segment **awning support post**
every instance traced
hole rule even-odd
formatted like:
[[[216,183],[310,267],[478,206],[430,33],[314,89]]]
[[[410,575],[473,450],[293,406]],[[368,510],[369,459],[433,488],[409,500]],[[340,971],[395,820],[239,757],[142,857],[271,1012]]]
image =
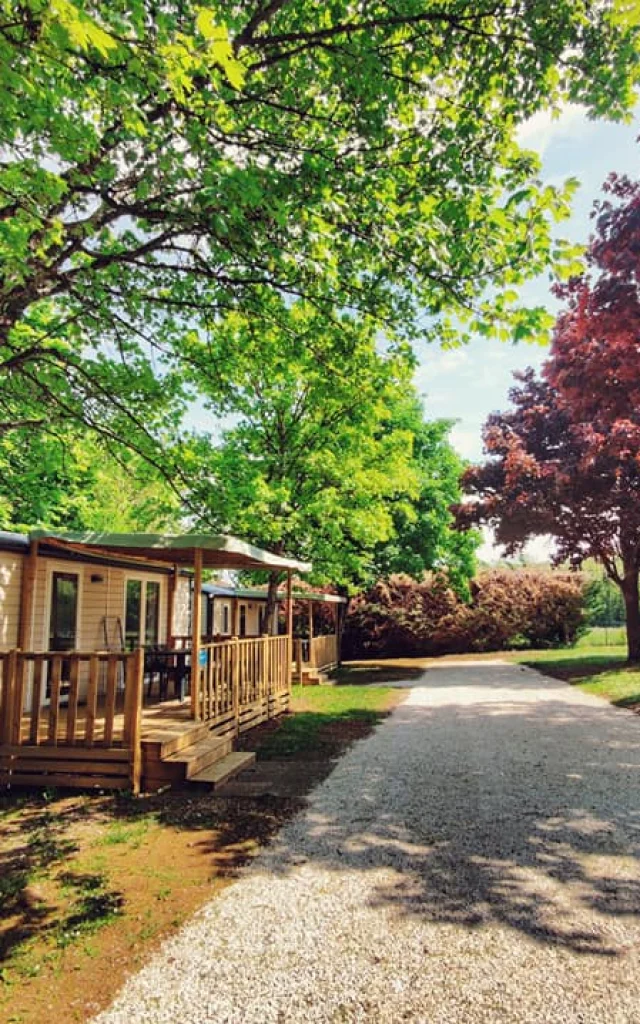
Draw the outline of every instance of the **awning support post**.
[[[290,691],[292,682],[292,673],[293,651],[292,645],[293,633],[293,613],[292,590],[292,574],[290,570],[287,573],[286,598],[287,647],[287,686]]]
[[[200,684],[201,672],[200,667],[202,592],[202,565],[203,557],[201,548],[196,548],[194,552],[194,569],[192,627],[192,657],[191,680],[191,709],[192,717],[197,720],[200,718]]]

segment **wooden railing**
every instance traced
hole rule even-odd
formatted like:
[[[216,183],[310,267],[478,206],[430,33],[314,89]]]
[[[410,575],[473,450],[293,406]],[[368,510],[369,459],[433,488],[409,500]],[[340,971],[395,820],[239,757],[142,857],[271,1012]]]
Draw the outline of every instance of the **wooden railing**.
[[[306,640],[300,640],[301,660],[303,665],[319,669],[335,666],[338,662],[338,640],[335,634],[317,636]]]
[[[318,636],[311,639],[310,644],[310,659],[313,667],[320,669],[332,667],[338,663],[338,637],[334,634]]]
[[[171,642],[170,646],[180,650],[185,649],[190,649],[192,646],[192,634],[174,634],[171,638]],[[214,642],[218,639],[216,636],[209,634],[201,634],[201,644],[206,644]]]
[[[197,705],[197,717],[213,726],[228,725],[237,732],[242,732],[285,708],[290,692],[290,649],[288,636],[265,636],[267,637],[235,639],[203,645],[196,697]]]
[[[140,742],[143,672],[143,655],[141,651],[130,653],[91,652],[42,653],[13,651],[0,653],[0,782],[60,785],[91,785],[103,788],[130,788],[137,793],[140,783]]]
[[[180,649],[189,649],[192,645],[192,638],[191,634],[174,634],[171,638],[171,646]],[[207,644],[227,642],[234,638],[229,634],[201,634],[201,644],[206,646]],[[247,633],[242,639],[256,639],[260,638],[261,634]]]

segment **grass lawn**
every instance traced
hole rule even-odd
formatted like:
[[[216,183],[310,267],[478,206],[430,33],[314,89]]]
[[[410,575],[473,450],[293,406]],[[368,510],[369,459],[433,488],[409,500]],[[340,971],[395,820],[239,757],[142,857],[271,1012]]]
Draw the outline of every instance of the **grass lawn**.
[[[238,867],[254,854],[303,803],[297,796],[230,799],[186,789],[137,799],[111,795],[17,792],[0,798],[0,1020],[9,1024],[36,1024],[62,1016],[65,1022],[83,1022],[109,1003],[128,974],[146,961],[158,942],[237,876]],[[336,759],[354,739],[366,735],[404,696],[400,689],[349,686],[294,688],[292,712],[243,737],[247,748],[257,750],[260,760],[292,760],[291,773],[303,773],[310,786],[329,773]],[[301,762],[312,762],[308,775]]]
[[[366,688],[360,685],[349,685],[305,687],[293,686],[292,707],[293,714],[276,720],[275,726],[258,748],[258,759],[271,759],[304,756],[319,756],[339,754],[344,745],[368,733],[403,698],[403,691],[384,687]]]
[[[626,650],[624,646],[616,648],[578,647],[571,649],[522,652],[515,656],[516,661],[538,669],[551,676],[568,682],[587,692],[597,695],[616,705],[640,710],[640,667],[626,665]]]
[[[529,665],[556,677],[568,680],[589,674],[621,667],[626,664],[626,652],[624,648],[576,647],[560,649],[529,651],[506,652],[503,657],[507,660]]]
[[[626,643],[626,632],[623,626],[615,627],[593,627],[576,643],[576,648],[589,647],[620,647],[624,648]]]

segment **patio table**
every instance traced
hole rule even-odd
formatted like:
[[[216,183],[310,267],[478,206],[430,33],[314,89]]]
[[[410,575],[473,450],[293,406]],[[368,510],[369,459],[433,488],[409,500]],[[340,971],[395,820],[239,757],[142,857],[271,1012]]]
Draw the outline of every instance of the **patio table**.
[[[181,702],[185,699],[191,672],[190,661],[192,651],[191,647],[170,647],[155,645],[145,650],[144,671],[148,681],[147,697],[151,695],[155,675],[159,680],[159,696],[160,700],[166,699],[169,681],[173,680],[174,694]]]

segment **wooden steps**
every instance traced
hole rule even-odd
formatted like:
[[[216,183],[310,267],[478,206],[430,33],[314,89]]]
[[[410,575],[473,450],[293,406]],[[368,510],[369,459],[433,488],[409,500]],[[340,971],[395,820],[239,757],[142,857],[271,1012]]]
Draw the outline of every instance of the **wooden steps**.
[[[210,736],[210,730],[206,724],[192,722],[179,729],[173,729],[166,731],[161,729],[145,734],[142,740],[143,749],[145,756],[153,760],[161,760]]]
[[[252,752],[235,751],[228,754],[223,758],[194,775],[191,775],[189,781],[195,784],[207,784],[211,789],[221,785],[232,777],[248,767],[255,762],[256,754]]]
[[[255,753],[233,751],[235,730],[228,730],[222,734],[211,731],[208,724],[193,722],[179,723],[179,728],[169,731],[160,729],[148,732],[142,740],[143,765],[142,776],[143,790],[153,792],[168,786],[194,783],[214,788],[255,761]]]
[[[302,673],[302,685],[321,685],[329,683],[329,676],[323,671],[315,669],[305,669]]]
[[[169,755],[163,759],[162,763],[166,770],[172,771],[177,781],[188,780],[201,771],[231,752],[232,748],[231,740],[217,736],[202,740],[190,746]]]

